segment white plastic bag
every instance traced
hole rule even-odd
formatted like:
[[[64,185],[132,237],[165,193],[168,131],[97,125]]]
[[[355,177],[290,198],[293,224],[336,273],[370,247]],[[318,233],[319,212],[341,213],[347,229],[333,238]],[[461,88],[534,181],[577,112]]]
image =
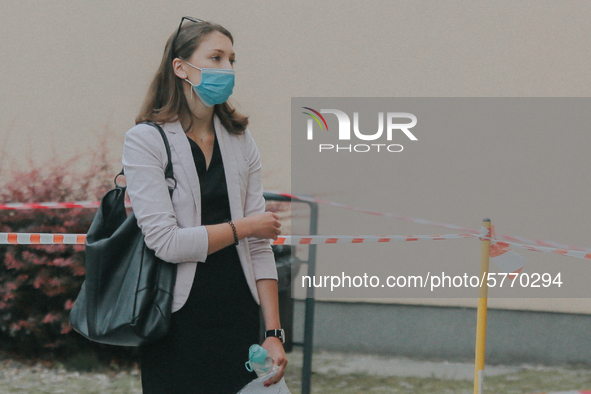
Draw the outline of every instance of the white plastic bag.
[[[264,382],[270,378],[276,375],[280,368],[279,366],[275,366],[269,373],[258,378],[254,380],[245,386],[240,390],[238,394],[292,394],[287,387],[283,377],[279,382],[268,387],[264,387]]]

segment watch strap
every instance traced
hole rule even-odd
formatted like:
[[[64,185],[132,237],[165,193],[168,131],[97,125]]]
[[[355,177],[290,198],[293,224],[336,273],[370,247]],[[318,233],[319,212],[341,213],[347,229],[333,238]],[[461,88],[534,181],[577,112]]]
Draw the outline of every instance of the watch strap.
[[[277,337],[283,342],[281,343],[285,343],[285,331],[282,329],[273,329],[271,330],[267,330],[265,333],[265,339],[269,337]]]

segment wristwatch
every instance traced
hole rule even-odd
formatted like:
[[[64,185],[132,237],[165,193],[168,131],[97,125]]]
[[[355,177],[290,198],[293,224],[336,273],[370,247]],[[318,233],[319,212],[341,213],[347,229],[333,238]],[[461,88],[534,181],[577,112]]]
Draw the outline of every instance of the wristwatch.
[[[283,329],[274,329],[270,330],[267,330],[265,333],[265,339],[269,337],[276,337],[278,338],[283,342],[281,343],[285,343],[285,333]]]

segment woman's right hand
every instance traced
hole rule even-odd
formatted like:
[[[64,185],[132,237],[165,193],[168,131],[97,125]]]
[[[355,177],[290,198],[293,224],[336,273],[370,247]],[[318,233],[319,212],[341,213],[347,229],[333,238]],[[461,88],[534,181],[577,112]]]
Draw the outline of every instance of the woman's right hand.
[[[281,234],[279,218],[275,213],[269,212],[265,212],[256,214],[234,221],[235,224],[240,238],[253,237],[261,239],[271,239],[276,240],[278,235]],[[240,237],[241,234],[244,237]]]

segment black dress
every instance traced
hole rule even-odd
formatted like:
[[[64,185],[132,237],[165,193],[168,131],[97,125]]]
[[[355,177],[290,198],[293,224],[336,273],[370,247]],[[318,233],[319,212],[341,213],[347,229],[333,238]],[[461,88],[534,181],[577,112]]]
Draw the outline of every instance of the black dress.
[[[245,367],[250,345],[258,343],[260,326],[259,307],[252,295],[243,272],[235,245],[231,245],[208,256],[205,263],[198,263],[195,278],[188,299],[181,309],[172,314],[171,331],[162,339],[140,347],[140,358],[143,394],[194,394],[198,393],[215,394],[235,394],[257,375],[253,372],[248,372]],[[206,160],[198,144],[188,137],[200,181],[202,225],[228,222],[231,218],[226,182],[221,153],[216,138],[210,166],[206,169]]]

